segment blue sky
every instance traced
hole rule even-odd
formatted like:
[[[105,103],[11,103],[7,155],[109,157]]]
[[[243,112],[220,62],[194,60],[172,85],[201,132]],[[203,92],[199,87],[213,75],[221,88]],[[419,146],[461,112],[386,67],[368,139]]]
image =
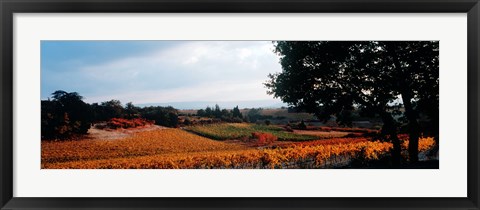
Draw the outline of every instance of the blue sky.
[[[56,90],[64,90],[68,92],[77,92],[84,97],[84,101],[91,103],[117,99],[124,103],[131,101],[135,104],[199,101],[236,101],[265,100],[280,101],[267,94],[263,84],[268,78],[267,74],[282,71],[277,56],[272,52],[273,44],[269,41],[41,41],[41,99],[46,99]]]

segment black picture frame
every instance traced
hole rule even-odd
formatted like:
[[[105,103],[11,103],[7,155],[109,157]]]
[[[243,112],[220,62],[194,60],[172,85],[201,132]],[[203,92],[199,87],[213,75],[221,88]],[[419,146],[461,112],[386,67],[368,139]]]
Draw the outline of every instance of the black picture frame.
[[[0,98],[1,96],[0,129],[1,140],[0,149],[1,160],[0,171],[0,203],[1,209],[187,209],[375,209],[479,209],[479,156],[480,150],[478,142],[479,132],[479,72],[479,20],[480,6],[477,0],[334,0],[176,0],[16,0],[0,0],[1,16],[1,54],[0,61],[2,69],[1,73]],[[13,197],[13,112],[14,108],[13,97],[13,13],[120,13],[200,13],[205,12],[220,13],[257,13],[261,12],[272,13],[281,12],[294,13],[345,13],[467,13],[468,23],[468,158],[468,196],[464,198],[348,198],[164,198],[38,198]]]

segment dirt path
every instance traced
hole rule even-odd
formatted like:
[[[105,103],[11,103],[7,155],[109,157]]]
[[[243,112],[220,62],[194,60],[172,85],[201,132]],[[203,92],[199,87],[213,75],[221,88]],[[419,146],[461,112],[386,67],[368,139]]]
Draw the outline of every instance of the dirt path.
[[[98,129],[93,127],[89,129],[87,138],[91,139],[108,140],[112,140],[125,138],[130,136],[134,134],[135,133],[156,130],[169,129],[166,127],[155,125],[149,125],[140,128],[120,129],[113,130],[111,129]]]

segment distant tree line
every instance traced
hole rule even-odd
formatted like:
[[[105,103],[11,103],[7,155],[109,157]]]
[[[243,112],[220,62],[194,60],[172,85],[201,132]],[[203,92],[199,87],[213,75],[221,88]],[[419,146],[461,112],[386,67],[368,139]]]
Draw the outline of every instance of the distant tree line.
[[[232,110],[222,109],[220,107],[217,103],[214,108],[207,106],[206,109],[201,109],[197,111],[197,116],[201,117],[216,118],[226,122],[244,122],[243,114],[239,110],[238,106],[234,107]]]
[[[76,135],[86,134],[93,123],[107,121],[113,118],[127,118],[125,119],[142,118],[153,121],[158,125],[170,127],[176,127],[178,124],[178,111],[172,107],[163,107],[157,106],[143,107],[137,107],[130,102],[123,106],[119,100],[114,100],[98,103],[89,104],[84,102],[82,97],[76,92],[67,92],[62,90],[58,90],[53,93],[51,99],[41,101],[41,131],[42,139],[66,139]]]
[[[285,116],[277,116],[275,117],[271,115],[266,115],[262,114],[262,108],[253,108],[245,109],[244,113],[243,115],[238,106],[234,107],[232,110],[222,109],[218,104],[214,108],[208,107],[204,109],[197,110],[196,116],[203,117],[211,118],[215,118],[220,120],[224,122],[245,122],[256,123],[261,120],[265,122],[266,124],[270,124],[270,120],[275,120],[273,119],[280,120],[285,119]]]

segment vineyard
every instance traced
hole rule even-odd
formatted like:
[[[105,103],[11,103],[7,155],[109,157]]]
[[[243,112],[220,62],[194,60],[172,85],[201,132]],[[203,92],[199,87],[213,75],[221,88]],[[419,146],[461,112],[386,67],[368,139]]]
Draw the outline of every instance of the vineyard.
[[[291,141],[302,141],[313,140],[321,138],[321,137],[313,135],[309,135],[299,134],[294,133],[285,131],[283,128],[275,126],[271,126],[255,124],[241,123],[224,123],[220,124],[215,124],[192,126],[186,128],[186,129],[199,135],[209,138],[217,140],[237,139],[241,139],[249,137],[253,133],[257,132],[264,133],[269,133],[275,135],[279,140],[284,141],[288,140]]]
[[[136,133],[129,137],[123,139],[113,140],[92,140],[88,139],[82,140],[58,142],[50,141],[42,142],[42,163],[46,164],[75,161],[86,161],[102,159],[121,158],[126,158],[144,156],[173,154],[184,153],[206,152],[211,151],[219,151],[240,150],[246,148],[240,145],[230,144],[215,141],[202,137],[177,129],[167,129],[163,130],[159,130]]]
[[[392,144],[387,142],[373,141],[364,137],[319,139],[311,141],[305,141],[305,139],[314,139],[314,136],[300,135],[289,133],[290,137],[278,128],[245,124],[222,124],[200,127],[194,127],[188,128],[196,131],[206,133],[214,129],[219,130],[218,139],[240,138],[249,131],[253,130],[280,136],[278,138],[283,140],[282,144],[268,147],[252,147],[241,144],[224,141],[216,141],[181,129],[175,128],[148,131],[136,133],[131,136],[116,140],[90,139],[71,141],[48,141],[42,142],[42,156],[41,167],[47,169],[77,169],[81,168],[90,169],[128,169],[132,168],[151,169],[201,169],[210,168],[227,169],[296,168],[331,168],[347,164],[357,157],[364,161],[381,159],[389,154]],[[425,151],[431,148],[435,142],[432,138],[421,138],[419,146],[420,151]],[[403,140],[403,149],[407,149],[408,141]],[[294,141],[286,141],[287,138]]]

